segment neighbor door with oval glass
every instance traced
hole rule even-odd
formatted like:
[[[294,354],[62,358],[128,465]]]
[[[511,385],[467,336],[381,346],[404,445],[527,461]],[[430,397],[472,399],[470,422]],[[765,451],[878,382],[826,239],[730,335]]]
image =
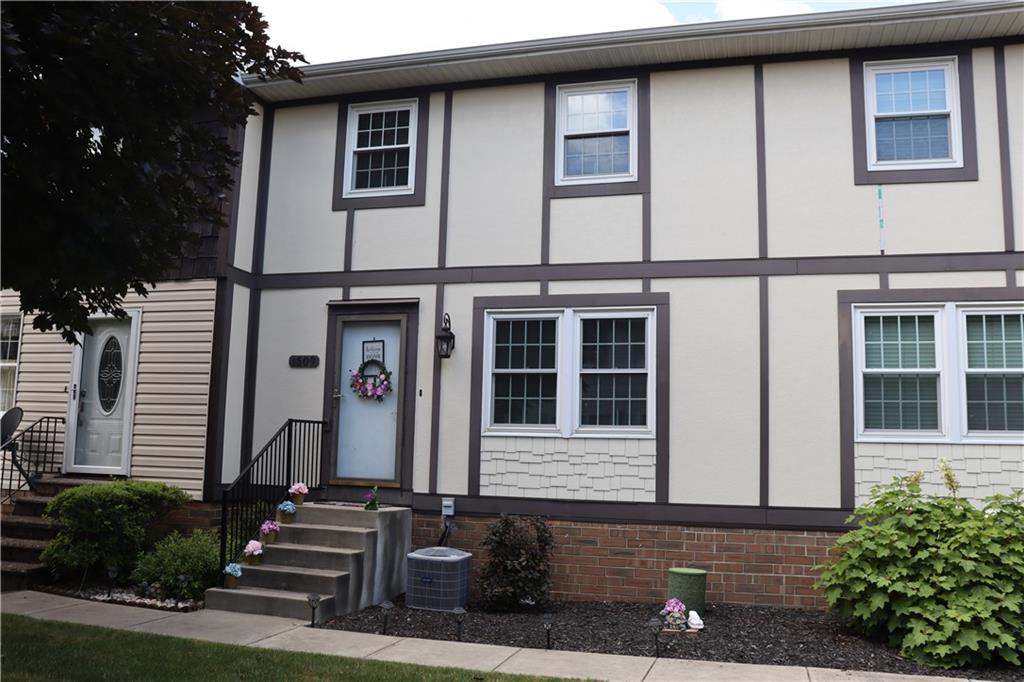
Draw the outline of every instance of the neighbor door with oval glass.
[[[90,320],[92,334],[79,336],[79,344],[75,347],[65,443],[65,471],[83,473],[128,474],[136,381],[138,334],[140,310],[129,311],[128,319],[99,318]]]
[[[404,319],[364,319],[342,318],[340,326],[341,345],[337,389],[337,440],[334,484],[397,486],[399,481],[399,451],[402,410]],[[389,389],[380,396],[363,396],[351,387],[351,370],[358,370],[365,362],[364,373],[371,384],[381,383],[381,363],[390,375]]]

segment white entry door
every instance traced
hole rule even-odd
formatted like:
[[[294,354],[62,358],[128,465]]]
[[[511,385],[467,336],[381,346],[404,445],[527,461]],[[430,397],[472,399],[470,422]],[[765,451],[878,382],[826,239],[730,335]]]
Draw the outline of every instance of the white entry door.
[[[375,482],[396,482],[398,478],[397,463],[398,444],[397,437],[401,409],[402,371],[402,328],[400,320],[345,321],[342,326],[338,428],[336,477],[352,483]],[[358,397],[350,387],[350,371],[359,368],[365,357],[375,356],[379,352],[383,344],[383,361],[392,378],[392,390],[380,401]],[[377,367],[368,367],[366,371],[376,373]]]
[[[69,472],[119,474],[128,474],[136,379],[139,318],[140,311],[129,311],[128,319],[103,318],[90,320],[92,334],[80,336],[74,357],[65,443],[65,470]]]

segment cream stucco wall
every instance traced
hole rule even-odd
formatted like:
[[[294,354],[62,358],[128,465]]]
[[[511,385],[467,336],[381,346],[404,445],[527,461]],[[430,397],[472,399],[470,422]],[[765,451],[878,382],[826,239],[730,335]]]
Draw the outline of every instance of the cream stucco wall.
[[[551,201],[550,218],[550,263],[587,262],[637,261],[642,259],[642,196],[638,195],[555,199]]]
[[[651,120],[652,256],[654,260],[757,257],[758,247],[754,87],[752,65],[721,68],[658,72],[651,75]]]
[[[463,284],[446,286],[443,309],[450,314],[457,344],[452,356],[441,363],[442,401],[440,408],[438,480],[438,493],[466,494],[468,489],[468,459],[470,426],[469,421],[470,407],[472,352],[471,344],[474,297],[485,296],[535,295],[539,293],[539,284],[535,282],[492,284]],[[460,346],[460,339],[465,340]]]
[[[770,462],[769,501],[772,506],[838,507],[840,503],[838,319],[837,291],[844,289],[871,289],[877,287],[878,279],[875,275],[773,277],[769,279]]]
[[[889,278],[890,287],[895,289],[912,288],[955,288],[978,287],[1002,287],[1006,285],[1006,276],[1004,271],[982,271],[978,272],[964,271],[962,272],[907,273],[890,273]]]
[[[257,191],[263,126],[263,107],[258,104],[253,104],[258,115],[248,117],[243,140],[243,150],[239,178],[237,220],[237,226],[233,259],[234,265],[245,271],[251,271],[254,229],[255,223]]]
[[[453,103],[450,166],[447,258],[449,266],[538,263],[540,259],[544,94],[543,83],[455,91]]]
[[[227,366],[227,378],[223,413],[224,429],[222,457],[222,483],[231,483],[240,471],[245,373],[245,359],[246,355],[250,290],[240,285],[233,285]]]
[[[344,265],[345,211],[332,211],[332,205],[337,129],[338,104],[331,103],[278,109],[275,114],[274,133],[271,155],[264,265],[265,273],[283,272],[340,271]]]
[[[708,504],[757,504],[759,479],[759,289],[757,278],[703,278],[695,279],[653,280],[651,290],[670,292],[670,421],[657,427],[670,429],[669,501],[675,503]]]
[[[1024,126],[1019,122],[1024,121],[1024,45],[1007,45],[1004,50],[1007,91],[1007,108],[1009,127],[1011,174],[1011,184],[1013,201],[1015,246],[1017,250],[1024,251]]]
[[[549,282],[549,294],[584,294],[607,293],[634,293],[642,291],[642,282],[638,279],[620,279],[616,280],[573,280],[553,281]]]
[[[416,181],[425,183],[424,205],[415,207],[387,208],[356,211],[354,219],[352,266],[353,270],[372,269],[392,269],[434,267],[437,263],[437,254],[444,113],[444,93],[434,93],[430,99],[427,145],[419,148],[416,153],[426,153],[426,177]]]

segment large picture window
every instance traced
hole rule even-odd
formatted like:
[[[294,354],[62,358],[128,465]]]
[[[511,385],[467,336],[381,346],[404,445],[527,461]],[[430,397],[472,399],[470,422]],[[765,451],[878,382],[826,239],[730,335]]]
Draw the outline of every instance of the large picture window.
[[[623,309],[603,310],[565,308],[554,310],[514,312],[489,311],[485,330],[486,356],[484,432],[489,434],[534,432],[570,436],[574,434],[653,435],[653,382],[648,379],[654,363],[652,342],[655,318],[653,309]]]

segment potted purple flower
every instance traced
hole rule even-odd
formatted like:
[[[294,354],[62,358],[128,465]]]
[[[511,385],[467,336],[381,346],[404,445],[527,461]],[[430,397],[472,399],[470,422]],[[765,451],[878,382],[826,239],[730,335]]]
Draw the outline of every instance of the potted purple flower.
[[[280,525],[275,521],[271,519],[266,519],[260,527],[260,541],[265,544],[271,544],[276,540],[277,534],[280,530]]]
[[[379,509],[378,501],[377,497],[378,487],[374,486],[370,491],[363,496],[364,502],[364,510],[375,511]]]
[[[663,632],[671,634],[677,634],[686,630],[687,626],[686,606],[679,599],[671,598],[665,604],[660,613],[663,619],[664,625]]]

